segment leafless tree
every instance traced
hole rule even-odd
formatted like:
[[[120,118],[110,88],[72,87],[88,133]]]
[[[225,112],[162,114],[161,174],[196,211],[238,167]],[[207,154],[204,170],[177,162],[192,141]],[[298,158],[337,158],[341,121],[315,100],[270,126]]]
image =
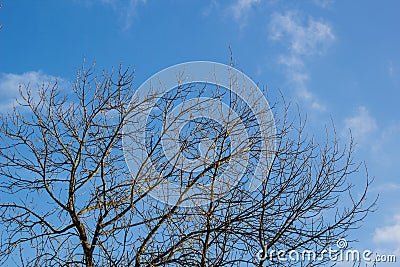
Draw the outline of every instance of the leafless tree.
[[[371,208],[365,202],[369,179],[352,160],[353,145],[341,146],[333,131],[328,131],[326,140],[319,144],[305,134],[304,121],[299,117],[291,118],[289,105],[282,100],[271,108],[274,114],[276,128],[269,136],[275,143],[269,167],[257,189],[247,189],[261,149],[261,134],[255,116],[237,95],[232,95],[230,89],[213,87],[214,94],[209,94],[207,85],[182,84],[156,102],[156,110],[147,117],[146,140],[130,140],[144,146],[146,162],[152,162],[152,168],[143,162],[141,175],[133,175],[126,164],[123,146],[124,135],[134,134],[122,130],[145,110],[142,102],[133,100],[133,71],[121,68],[110,73],[97,73],[93,67],[78,70],[76,81],[71,84],[72,91],[60,88],[57,82],[42,85],[37,92],[28,86],[21,88],[22,101],[12,112],[1,117],[0,138],[0,222],[1,226],[0,265],[9,264],[24,266],[265,266],[316,265],[325,263],[328,259],[305,262],[281,261],[278,254],[270,251],[312,250],[317,253],[334,245],[338,238],[346,237],[349,230],[358,226]],[[189,127],[173,133],[181,140],[177,155],[167,158],[160,143],[167,133],[166,117],[172,109],[194,95],[202,97],[205,93],[208,98],[227,100],[249,132],[248,139],[240,149],[232,149],[232,135],[239,134],[207,118],[190,119],[186,122]],[[249,161],[240,180],[229,185],[229,190],[214,193],[214,184],[222,171],[229,171],[231,159],[243,157]],[[177,184],[180,190],[173,203],[166,204],[154,198],[153,191],[166,181],[171,184]],[[179,157],[198,159],[199,150],[213,155],[190,171],[181,169]],[[187,193],[196,186],[208,190],[207,201],[198,205],[181,205],[198,195]],[[358,198],[353,198],[351,176],[367,182],[361,193],[356,191]],[[205,106],[193,105],[199,109]]]
[[[3,26],[1,22],[0,24],[0,28],[1,30]],[[2,7],[2,3],[0,3],[0,10]]]

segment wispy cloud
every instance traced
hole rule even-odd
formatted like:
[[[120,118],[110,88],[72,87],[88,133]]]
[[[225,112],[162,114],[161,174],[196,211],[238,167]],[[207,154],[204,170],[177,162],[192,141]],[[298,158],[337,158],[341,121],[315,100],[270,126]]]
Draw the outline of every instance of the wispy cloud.
[[[292,55],[303,56],[319,54],[323,54],[328,46],[335,38],[330,25],[323,22],[315,20],[310,17],[307,22],[301,19],[297,12],[290,11],[284,14],[273,14],[271,20],[271,39],[289,42],[289,49]]]
[[[395,71],[394,66],[392,61],[389,61],[388,64],[388,73],[390,77],[393,77],[395,73]]]
[[[10,111],[16,103],[20,96],[19,90],[20,86],[27,85],[31,86],[32,89],[46,83],[57,80],[61,81],[61,79],[44,73],[40,71],[30,71],[22,74],[0,73],[0,112],[5,112]]]
[[[358,143],[359,142],[365,142],[372,133],[377,130],[378,127],[375,118],[370,115],[369,112],[366,107],[362,106],[361,105],[358,109],[357,113],[352,116],[345,119],[344,122],[346,131],[351,130],[352,135]]]
[[[257,4],[261,3],[261,0],[236,0],[236,2],[232,4],[232,5],[228,7],[228,13],[231,14],[234,19],[239,23],[241,28],[243,28],[247,23],[247,19],[250,12]]]
[[[332,0],[313,0],[313,3],[318,6],[324,8],[326,8],[333,4],[336,1]]]
[[[136,17],[138,6],[146,4],[147,0],[85,0],[84,2],[91,4],[96,4],[98,3],[109,6],[112,10],[116,13],[119,20],[122,25],[122,29],[125,30],[129,29],[132,25],[135,15]]]
[[[400,255],[400,213],[396,213],[393,217],[390,222],[390,223],[385,226],[379,227],[376,228],[373,235],[373,241],[377,247],[377,252],[383,255],[396,255],[397,259]]]
[[[400,192],[400,185],[399,183],[389,182],[390,183],[386,183],[375,186],[376,187],[371,187],[370,191],[373,192]]]
[[[383,126],[379,126],[379,135],[370,138],[369,146],[372,157],[375,163],[380,165],[381,168],[397,168],[399,160],[399,156],[400,142],[399,138],[400,134],[400,121],[392,121],[387,125]]]
[[[212,12],[214,9],[218,9],[219,5],[218,1],[216,0],[211,0],[207,6],[206,5],[202,11],[202,15],[205,16],[209,16]]]
[[[282,54],[278,57],[278,63],[286,67],[288,80],[297,88],[297,95],[303,100],[310,104],[315,110],[325,110],[324,105],[319,102],[317,98],[308,88],[309,74],[305,62],[307,57],[323,55],[335,39],[332,28],[329,24],[315,19],[311,17],[305,18],[295,11],[289,11],[285,13],[276,13],[272,14],[269,27],[270,32],[269,36],[271,40],[281,43],[286,47],[288,53]]]
[[[400,214],[398,214],[394,216],[392,224],[387,226],[381,227],[376,228],[374,233],[373,240],[375,243],[379,243],[394,244],[400,247]]]
[[[372,115],[366,106],[359,106],[355,112],[344,119],[343,122],[342,136],[347,137],[349,136],[349,128],[359,148],[361,148],[366,152],[367,152],[372,164],[381,169],[381,173],[394,168],[397,168],[399,160],[398,152],[400,148],[400,141],[398,137],[400,136],[400,120],[390,121],[385,123],[381,120],[377,120],[373,114]],[[400,184],[394,183],[388,183],[380,186],[375,191],[395,191],[400,189]],[[393,177],[393,173],[388,173],[392,182],[398,180],[398,175]]]

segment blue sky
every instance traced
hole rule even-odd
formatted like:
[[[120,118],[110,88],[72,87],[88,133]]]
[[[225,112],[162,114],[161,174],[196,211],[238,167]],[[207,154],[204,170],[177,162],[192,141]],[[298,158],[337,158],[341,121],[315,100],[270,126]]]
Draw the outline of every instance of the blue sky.
[[[208,60],[229,64],[229,46],[231,46],[237,68],[243,71],[262,86],[267,86],[272,94],[279,95],[279,91],[288,99],[299,104],[301,111],[307,114],[310,131],[318,134],[333,117],[339,137],[346,141],[349,127],[357,141],[356,160],[366,160],[370,176],[376,177],[371,189],[371,199],[379,193],[378,210],[366,219],[363,227],[352,235],[361,241],[353,247],[365,248],[386,253],[397,253],[400,262],[400,209],[398,205],[400,189],[400,175],[398,169],[400,161],[400,112],[398,103],[400,98],[400,15],[400,2],[394,0],[378,1],[346,1],[324,0],[294,1],[270,0],[204,0],[200,1],[174,0],[169,1],[143,0],[72,0],[10,1],[3,0],[0,12],[0,22],[3,26],[0,32],[0,111],[5,112],[11,107],[18,92],[18,84],[29,82],[33,85],[56,77],[64,81],[72,80],[84,57],[89,62],[96,61],[99,68],[107,69],[120,64],[133,66],[136,70],[135,86],[138,86],[150,76],[164,68],[179,63],[196,60]],[[354,183],[362,183],[361,178]]]

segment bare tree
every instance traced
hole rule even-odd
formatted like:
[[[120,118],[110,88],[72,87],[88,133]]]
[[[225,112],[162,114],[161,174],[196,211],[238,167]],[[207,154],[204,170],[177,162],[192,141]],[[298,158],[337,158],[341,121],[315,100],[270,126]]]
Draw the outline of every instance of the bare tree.
[[[154,102],[150,93],[147,99],[133,99],[133,72],[120,68],[114,72],[97,74],[93,66],[79,70],[71,90],[60,89],[57,82],[42,85],[36,94],[28,85],[21,89],[22,99],[20,106],[1,118],[0,137],[0,221],[1,227],[0,264],[13,263],[22,266],[265,266],[316,265],[325,263],[327,259],[299,263],[279,260],[282,255],[270,251],[312,250],[318,253],[335,244],[338,238],[343,237],[365,217],[372,206],[364,206],[369,179],[352,160],[352,143],[342,148],[332,132],[323,144],[319,144],[305,134],[303,119],[290,119],[288,105],[283,101],[270,109],[274,112],[276,129],[268,134],[269,140],[262,140],[262,130],[249,106],[229,89],[196,84],[181,84]],[[186,128],[172,128],[171,112],[180,103],[187,103],[194,95],[200,99],[226,100],[236,116],[223,125],[204,116],[193,118],[182,118],[182,113],[175,114],[174,120],[185,119]],[[257,188],[248,189],[261,154],[268,152],[271,157]],[[146,129],[139,129],[144,140],[136,139],[138,129],[126,127],[137,123],[136,119],[150,107],[146,103],[155,103],[155,107],[146,118]],[[138,164],[126,165],[126,155],[138,155],[125,144],[124,138],[146,153]],[[352,183],[348,177],[365,177],[366,185],[361,195],[356,199],[352,197]],[[230,171],[232,176],[239,168],[244,173],[236,182],[216,185],[221,173]],[[181,142],[175,149],[175,154],[168,156],[162,143],[172,136]],[[242,134],[236,130],[244,125],[248,138],[235,147],[233,138]],[[207,106],[193,102],[188,108],[195,113],[206,113]],[[207,159],[189,167],[183,165],[182,157],[196,162],[202,155],[207,154]],[[262,146],[263,142],[274,143],[274,150],[265,151]],[[168,203],[163,203],[161,193],[167,193]],[[242,160],[246,160],[249,164],[240,167]],[[182,104],[180,112],[186,108]]]
[[[0,28],[1,30],[3,26],[1,22],[0,24]],[[2,3],[0,3],[0,10],[2,7]]]

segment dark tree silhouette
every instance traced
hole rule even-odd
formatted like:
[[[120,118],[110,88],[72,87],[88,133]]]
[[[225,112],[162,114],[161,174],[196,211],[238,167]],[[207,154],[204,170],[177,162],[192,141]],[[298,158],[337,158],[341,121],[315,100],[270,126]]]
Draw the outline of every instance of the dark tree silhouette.
[[[0,117],[0,221],[1,227],[0,264],[13,263],[22,266],[267,266],[298,266],[299,262],[279,261],[277,253],[267,257],[269,251],[311,249],[318,253],[335,244],[338,238],[347,236],[348,230],[355,228],[371,209],[371,205],[364,206],[369,179],[352,160],[352,143],[341,148],[333,130],[321,145],[305,134],[303,121],[300,116],[290,119],[289,105],[282,101],[272,107],[276,128],[269,136],[275,143],[268,172],[263,174],[261,186],[254,190],[247,190],[253,165],[245,166],[245,174],[236,184],[229,184],[229,190],[217,193],[214,184],[221,172],[230,168],[229,162],[236,158],[243,158],[256,164],[258,153],[263,153],[256,122],[254,116],[238,97],[230,94],[230,89],[212,88],[219,92],[207,97],[217,99],[226,98],[245,126],[254,129],[242,148],[232,151],[232,135],[239,134],[210,120],[202,118],[187,121],[188,129],[173,130],[182,142],[175,157],[199,158],[199,149],[205,153],[212,152],[212,159],[197,167],[196,171],[181,170],[179,160],[167,158],[160,147],[160,141],[166,133],[165,118],[177,101],[183,103],[192,95],[203,96],[208,87],[191,84],[181,85],[157,102],[157,111],[149,115],[146,140],[134,140],[144,145],[147,159],[155,166],[152,171],[143,165],[145,177],[132,175],[125,161],[123,145],[124,127],[144,111],[143,103],[131,101],[133,93],[133,71],[121,68],[114,72],[97,74],[94,67],[80,69],[71,90],[61,89],[57,82],[42,85],[37,91],[27,86],[21,88],[22,101],[10,114]],[[166,204],[153,198],[152,192],[164,181],[178,184],[180,189],[174,204]],[[201,184],[208,190],[207,201],[199,205],[181,205],[196,195],[188,195],[189,190]],[[351,177],[365,177],[366,185],[362,193],[353,199]],[[316,265],[324,263],[327,259],[310,263]]]

